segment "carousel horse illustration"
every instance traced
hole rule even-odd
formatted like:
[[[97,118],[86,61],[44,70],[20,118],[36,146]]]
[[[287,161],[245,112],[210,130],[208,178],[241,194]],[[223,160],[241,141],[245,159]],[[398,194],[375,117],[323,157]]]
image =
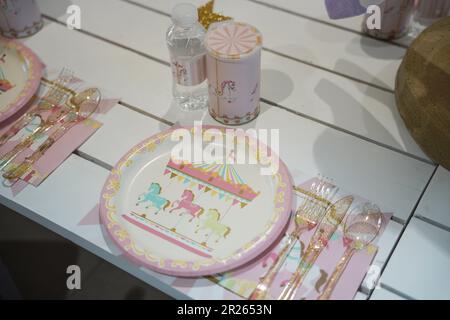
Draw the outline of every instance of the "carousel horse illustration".
[[[194,203],[193,203],[195,196],[194,194],[191,190],[187,189],[183,191],[183,192],[180,200],[173,201],[172,208],[169,212],[171,213],[176,210],[180,210],[182,209],[185,211],[180,211],[180,217],[183,213],[187,213],[191,215],[189,222],[203,214],[204,210],[202,207]]]
[[[161,186],[157,183],[152,182],[150,186],[147,193],[144,193],[138,197],[138,202],[135,204],[138,205],[142,203],[151,203],[145,207],[147,209],[151,206],[156,208],[157,210],[156,215],[161,209],[164,210],[170,206],[170,201],[160,196],[160,194],[162,190]]]
[[[6,76],[3,71],[2,67],[0,65],[0,94],[1,94],[8,91],[14,87],[6,78]],[[4,64],[6,63],[5,58],[6,58],[6,54],[2,54],[0,57],[0,64]]]
[[[209,209],[207,213],[205,214],[205,218],[201,220],[195,233],[197,233],[201,230],[208,230],[209,232],[205,236],[209,237],[213,234],[217,236],[216,243],[222,238],[226,238],[231,232],[231,228],[225,225],[220,223],[220,212],[216,209]]]
[[[220,90],[218,87],[215,91],[216,95],[220,97],[224,97],[230,104],[235,98],[236,85],[235,81],[230,80],[226,80],[221,83]]]

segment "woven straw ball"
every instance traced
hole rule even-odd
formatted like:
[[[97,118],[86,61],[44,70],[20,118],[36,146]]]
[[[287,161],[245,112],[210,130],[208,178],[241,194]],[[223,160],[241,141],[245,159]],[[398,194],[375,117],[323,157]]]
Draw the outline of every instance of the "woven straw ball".
[[[425,30],[413,43],[408,50],[398,72],[396,82],[396,99],[399,112],[412,136],[426,154],[434,161],[450,170],[450,17],[440,20]]]

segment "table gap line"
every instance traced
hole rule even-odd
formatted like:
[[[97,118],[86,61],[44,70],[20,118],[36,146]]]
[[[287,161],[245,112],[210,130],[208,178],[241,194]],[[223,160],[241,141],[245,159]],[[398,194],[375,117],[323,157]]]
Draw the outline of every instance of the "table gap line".
[[[415,215],[415,216],[417,219],[432,225],[445,231],[450,232],[450,226],[447,226],[434,220],[419,214]]]
[[[85,29],[73,29],[76,31],[89,36],[116,46],[126,50],[134,53],[138,55],[151,60],[158,63],[162,64],[166,66],[170,66],[170,63],[166,61],[160,59],[147,54],[141,51],[128,47],[117,42],[103,37],[92,32],[84,30]],[[45,14],[41,15],[46,19],[63,26],[66,27],[66,24],[52,17]]]
[[[119,104],[129,109],[142,115],[146,116],[163,123],[169,126],[174,126],[172,125],[176,124],[168,120],[157,116],[149,112],[145,111],[145,110],[132,105],[123,101],[119,101]]]
[[[382,283],[381,282],[380,286],[387,291],[388,291],[398,296],[407,300],[417,300],[412,297],[399,291],[396,289]],[[369,297],[370,300],[371,296],[371,294]]]
[[[319,69],[326,72],[345,78],[352,81],[372,87],[382,91],[394,94],[395,92],[394,90],[386,87],[357,78],[325,67],[321,66],[311,62],[276,51],[266,47],[262,47],[263,50],[279,56],[308,66]]]
[[[294,114],[301,117],[320,124],[331,128],[344,133],[349,134],[355,137],[368,142],[387,149],[425,163],[431,165],[435,166],[436,164],[432,161],[415,155],[408,152],[404,151],[383,143],[377,141],[359,134],[337,126],[314,117],[308,115],[293,109],[283,106],[264,98],[259,99],[265,103]]]
[[[291,113],[303,118],[310,120],[328,127],[353,136],[366,141],[417,160],[432,165],[436,164],[430,160],[421,157],[374,140],[335,125],[297,111],[264,98],[260,100],[273,106]],[[108,39],[85,30],[75,30],[81,33],[107,43],[114,45],[148,59],[166,66],[169,67],[170,63],[137,50]],[[173,123],[167,119],[161,118],[151,113],[138,108],[123,101],[120,101],[123,105],[130,109],[152,118],[163,122],[169,125],[173,125]],[[375,87],[378,89],[393,93],[393,91],[371,84],[370,84],[358,79],[353,79],[349,76],[343,76],[357,82],[358,82]],[[65,26],[65,24],[51,17],[44,15],[45,18],[61,25]],[[317,68],[321,69],[323,68],[318,66]],[[129,0],[121,0],[127,2]]]
[[[403,235],[408,227],[410,222],[414,217],[415,212],[417,209],[430,184],[436,173],[439,166],[437,165],[436,165],[432,173],[417,200],[407,220],[403,226],[402,229],[385,261],[384,265],[382,266],[381,271],[379,277],[380,280],[388,264],[398,245],[401,240]],[[373,293],[373,289],[369,294],[369,299],[370,299]]]
[[[390,41],[372,37],[363,32],[358,31],[323,20],[294,11],[286,8],[280,7],[276,5],[267,3],[257,0],[245,0],[262,6],[263,6],[279,11],[292,15],[306,19],[312,21],[336,28],[341,30],[350,32],[373,40],[407,49],[410,47],[394,41]],[[129,2],[126,0],[125,1]]]
[[[264,46],[263,45],[262,50],[263,50],[279,56],[305,65],[319,69],[323,71],[331,73],[350,80],[370,86],[386,92],[394,93],[394,90],[383,86],[348,75],[332,69],[327,68],[311,62],[282,53]],[[131,5],[134,5],[139,7],[170,18],[170,14],[164,12],[143,4],[137,3],[131,0],[122,0],[122,1]]]
[[[113,166],[103,161],[84,152],[78,149],[72,153],[79,157],[100,167],[109,171],[113,170]]]
[[[406,221],[402,219],[395,216],[393,216],[392,215],[391,220],[398,223],[402,225],[404,225]]]
[[[170,18],[171,16],[171,14],[161,10],[151,7],[147,5],[130,0],[122,0],[122,1],[130,4],[141,8],[147,10],[151,11],[155,13],[163,15]]]

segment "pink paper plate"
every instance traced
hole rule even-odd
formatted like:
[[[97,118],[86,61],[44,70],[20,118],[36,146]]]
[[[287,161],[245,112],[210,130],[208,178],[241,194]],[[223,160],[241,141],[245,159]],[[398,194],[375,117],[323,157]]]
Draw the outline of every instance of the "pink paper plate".
[[[10,117],[20,110],[35,94],[39,87],[43,69],[43,65],[37,56],[29,49],[20,42],[15,40],[7,39],[0,36],[0,122],[2,122]]]
[[[170,275],[191,277],[215,274],[236,268],[255,258],[270,246],[280,235],[285,228],[291,214],[293,194],[291,177],[285,165],[277,156],[259,152],[260,161],[255,164],[229,164],[239,153],[228,152],[225,164],[198,160],[182,163],[176,161],[170,156],[173,149],[180,144],[171,137],[179,126],[155,135],[132,148],[115,166],[105,184],[101,194],[100,215],[102,223],[117,246],[121,248],[132,261],[156,271]],[[202,127],[181,127],[192,136],[197,132],[208,138],[214,137],[218,134],[225,138],[230,135],[224,127],[204,126]],[[237,138],[237,145],[245,145],[250,154],[257,154],[253,147],[257,141],[249,137],[247,143]],[[274,175],[261,175],[261,168],[278,163],[279,170]],[[221,147],[226,143],[224,139],[214,141]],[[207,142],[203,147],[209,148]]]

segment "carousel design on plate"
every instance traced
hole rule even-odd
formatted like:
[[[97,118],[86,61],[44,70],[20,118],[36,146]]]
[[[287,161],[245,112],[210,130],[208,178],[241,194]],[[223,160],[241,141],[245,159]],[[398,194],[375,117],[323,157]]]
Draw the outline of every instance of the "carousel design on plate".
[[[6,53],[0,51],[0,95],[8,91],[13,88],[14,88],[14,85],[8,80],[3,67],[2,66],[6,65],[6,57],[7,57]]]
[[[174,143],[171,138],[176,128],[170,128],[143,141],[125,154],[113,169],[103,187],[100,206],[100,219],[115,244],[119,246],[130,259],[151,269],[166,274],[180,276],[204,276],[228,271],[246,263],[260,254],[280,236],[288,221],[292,207],[292,181],[285,164],[270,152],[259,152],[255,147],[259,141],[249,136],[245,139],[236,139],[234,148],[248,148],[260,162],[256,164],[235,164],[236,161],[225,161],[226,164],[207,163],[202,160],[181,163],[171,158]],[[279,165],[278,173],[271,175],[262,175],[261,170],[276,160]],[[227,128],[214,126],[201,126],[202,137],[210,135],[210,129],[227,134]],[[227,159],[235,159],[235,150],[231,150]],[[196,127],[182,127],[196,134]],[[255,228],[247,228],[250,223]]]
[[[40,86],[43,66],[38,57],[29,49],[20,42],[13,40],[0,37],[0,122],[1,122],[12,116],[22,108],[36,93]]]
[[[225,218],[229,213],[234,214],[241,211],[255,199],[259,194],[243,181],[233,166],[229,164],[183,163],[178,164],[169,159],[163,174],[169,181],[169,186],[161,188],[162,181],[150,181],[149,189],[138,196],[135,208],[132,212],[123,215],[125,220],[140,228],[160,237],[189,251],[204,257],[210,257],[216,244],[227,240],[233,229],[227,224]],[[164,193],[170,186],[171,181],[175,181],[187,186],[177,199],[169,199]],[[212,199],[210,207],[205,207],[198,204],[196,200],[204,195],[208,195]],[[179,217],[175,224],[171,225],[158,218],[163,215],[170,215]],[[194,224],[190,232],[179,231],[179,226]],[[215,208],[226,202],[228,209],[222,210]]]
[[[159,183],[156,183],[152,182],[148,190],[148,192],[144,193],[138,198],[138,202],[135,204],[138,205],[144,203],[148,204],[146,205],[147,210],[150,206],[157,208],[156,215],[161,209],[164,210],[170,205],[170,201],[160,196],[161,191],[162,189]]]
[[[181,216],[183,212],[187,213],[191,216],[189,222],[193,222],[191,221],[195,218],[197,218],[204,213],[204,208],[194,203],[195,194],[191,191],[191,190],[188,189],[184,190],[180,200],[177,200],[173,202],[172,208],[169,212],[171,213],[175,211],[180,211],[179,215]]]

